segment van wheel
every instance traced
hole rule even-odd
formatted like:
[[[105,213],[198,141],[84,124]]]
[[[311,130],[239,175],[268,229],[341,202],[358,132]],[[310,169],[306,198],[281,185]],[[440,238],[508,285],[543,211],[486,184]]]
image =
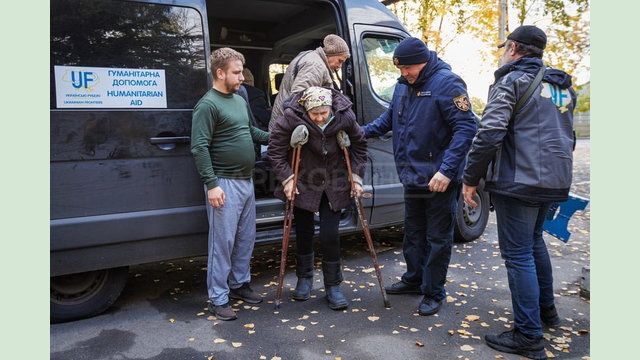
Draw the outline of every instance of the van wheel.
[[[103,312],[116,301],[125,285],[128,275],[128,267],[121,267],[53,277],[50,278],[50,322],[59,322],[94,316]]]
[[[481,182],[477,188],[477,192],[474,199],[478,205],[475,209],[466,204],[461,193],[458,202],[454,235],[455,240],[459,242],[469,242],[474,240],[482,235],[486,227],[488,221],[490,202],[488,193],[484,191],[484,182]]]

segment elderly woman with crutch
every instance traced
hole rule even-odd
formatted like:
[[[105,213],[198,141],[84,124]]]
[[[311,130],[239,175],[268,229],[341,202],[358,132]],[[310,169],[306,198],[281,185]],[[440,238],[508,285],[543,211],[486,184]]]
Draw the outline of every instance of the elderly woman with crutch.
[[[331,309],[340,310],[348,307],[349,303],[341,291],[339,286],[342,281],[339,228],[341,210],[352,204],[351,196],[362,196],[362,183],[367,157],[367,145],[363,132],[357,122],[349,99],[336,90],[320,87],[311,87],[303,92],[293,96],[287,104],[283,115],[277,119],[271,132],[268,154],[274,172],[279,182],[274,194],[290,206],[295,219],[296,241],[296,273],[298,280],[292,296],[295,300],[304,301],[309,299],[313,285],[314,257],[314,213],[319,212],[320,220],[319,238],[326,298]],[[354,179],[352,187],[343,151],[337,142],[337,133],[342,130],[347,133],[351,142],[349,156]],[[285,232],[283,240],[283,263],[286,256],[288,242],[287,223],[291,216],[285,210]],[[276,308],[279,304],[284,266],[281,262],[281,275],[279,279],[279,290],[276,295]],[[301,139],[301,129],[308,131],[308,138]]]

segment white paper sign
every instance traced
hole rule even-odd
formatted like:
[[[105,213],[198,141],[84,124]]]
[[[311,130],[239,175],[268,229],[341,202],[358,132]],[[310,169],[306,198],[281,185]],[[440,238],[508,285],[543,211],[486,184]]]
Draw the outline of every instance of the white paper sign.
[[[148,69],[133,69],[65,66],[54,66],[57,104],[57,108],[167,108],[167,100],[165,74],[164,70]]]

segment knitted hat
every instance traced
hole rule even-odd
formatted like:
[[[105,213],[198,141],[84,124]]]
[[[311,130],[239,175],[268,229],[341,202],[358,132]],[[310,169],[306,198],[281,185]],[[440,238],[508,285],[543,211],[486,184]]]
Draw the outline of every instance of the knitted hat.
[[[428,61],[429,53],[427,46],[422,40],[414,37],[410,37],[401,41],[395,49],[393,57],[393,61],[395,65],[409,65],[425,63]]]
[[[350,56],[350,52],[347,43],[340,37],[334,34],[329,34],[324,38],[323,43],[323,49],[327,57],[328,56],[334,56],[345,55]]]
[[[244,83],[251,86],[254,86],[254,77],[250,69],[245,67],[242,72],[244,79]]]
[[[546,46],[547,39],[546,34],[542,30],[535,26],[531,25],[525,25],[517,28],[511,33],[507,37],[507,39],[528,45],[532,45],[542,50],[544,50]],[[506,41],[498,46],[498,48],[504,47],[506,45]]]

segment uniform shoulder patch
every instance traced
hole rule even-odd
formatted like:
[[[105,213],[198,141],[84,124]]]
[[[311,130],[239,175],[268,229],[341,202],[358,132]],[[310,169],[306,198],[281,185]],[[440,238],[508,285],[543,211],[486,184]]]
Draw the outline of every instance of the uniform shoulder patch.
[[[467,94],[464,94],[454,98],[453,101],[456,107],[462,111],[467,111],[470,109],[471,105]]]

